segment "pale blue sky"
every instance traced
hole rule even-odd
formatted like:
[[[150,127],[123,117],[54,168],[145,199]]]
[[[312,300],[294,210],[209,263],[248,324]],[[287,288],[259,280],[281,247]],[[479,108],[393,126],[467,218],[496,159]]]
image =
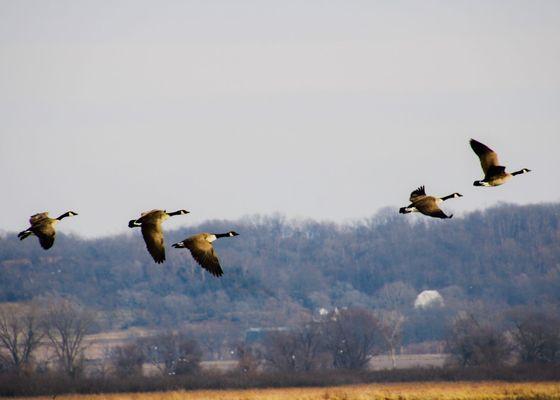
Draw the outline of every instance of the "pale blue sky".
[[[424,183],[429,192],[441,196],[458,190],[466,197],[448,202],[446,209],[458,214],[504,201],[519,203],[559,201],[560,95],[560,2],[556,1],[14,1],[0,0],[0,177],[2,185],[0,230],[23,230],[31,213],[48,210],[55,214],[71,209],[81,214],[60,228],[90,237],[125,231],[128,220],[148,208],[189,209],[193,214],[165,223],[170,227],[216,218],[237,218],[247,214],[279,212],[290,217],[307,217],[345,222],[370,216],[383,206],[405,206],[410,191]],[[471,183],[483,176],[476,158],[467,144],[472,136],[497,150],[509,170],[528,167],[534,170],[498,188],[474,188]]]

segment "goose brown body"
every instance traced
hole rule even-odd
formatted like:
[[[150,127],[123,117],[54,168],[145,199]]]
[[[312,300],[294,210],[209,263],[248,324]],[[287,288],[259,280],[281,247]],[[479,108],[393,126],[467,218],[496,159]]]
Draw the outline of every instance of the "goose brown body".
[[[173,244],[173,247],[178,248],[187,248],[197,263],[213,275],[219,277],[223,275],[223,271],[218,257],[214,249],[212,242],[221,237],[231,237],[236,236],[239,234],[233,231],[222,234],[201,233],[191,236],[180,242]]]
[[[46,250],[51,248],[54,243],[56,235],[56,226],[61,219],[71,216],[79,215],[73,211],[69,211],[56,218],[49,218],[49,212],[38,213],[31,216],[29,220],[30,227],[24,231],[18,233],[18,237],[21,241],[31,235],[35,235],[39,240],[41,247]]]
[[[414,212],[418,212],[431,217],[444,219],[448,218],[452,218],[453,215],[447,215],[440,209],[439,204],[450,198],[462,197],[462,195],[458,193],[454,193],[448,196],[440,198],[426,195],[424,185],[411,192],[409,200],[412,203],[406,207],[402,207],[399,212],[404,214]]]
[[[470,145],[472,149],[478,157],[484,174],[484,179],[476,181],[472,184],[475,186],[498,186],[503,184],[510,180],[513,176],[529,172],[531,171],[527,167],[512,173],[506,172],[506,167],[501,165],[498,158],[498,154],[487,146],[476,140],[470,139]]]
[[[156,263],[162,263],[166,260],[165,253],[165,248],[163,231],[162,226],[162,222],[166,220],[171,216],[176,215],[181,215],[189,213],[187,210],[180,210],[172,213],[168,213],[164,210],[153,209],[155,210],[143,212],[138,220],[131,220],[129,223],[129,227],[140,227],[145,244],[148,251]]]

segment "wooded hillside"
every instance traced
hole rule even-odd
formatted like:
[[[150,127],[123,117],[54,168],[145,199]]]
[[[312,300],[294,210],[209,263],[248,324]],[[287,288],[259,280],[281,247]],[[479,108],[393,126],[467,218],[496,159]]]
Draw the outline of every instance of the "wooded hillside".
[[[446,221],[404,217],[388,209],[367,220],[345,225],[312,221],[291,221],[278,216],[259,216],[233,221],[209,221],[202,225],[166,232],[167,263],[156,265],[146,251],[139,231],[93,240],[59,234],[55,246],[49,251],[42,250],[34,238],[19,242],[14,232],[0,238],[0,302],[16,302],[56,294],[73,298],[103,315],[101,329],[135,326],[163,326],[195,321],[212,320],[236,324],[242,327],[288,325],[303,314],[317,313],[320,308],[330,310],[335,307],[396,308],[408,314],[407,342],[437,339],[444,328],[441,317],[466,307],[499,309],[523,305],[542,307],[557,307],[560,302],[560,204],[519,206],[506,204]],[[215,242],[225,273],[221,279],[214,278],[197,266],[187,251],[174,249],[170,245],[192,233],[203,231],[224,232],[232,229],[241,236]],[[411,310],[416,294],[425,289],[437,289],[444,296],[445,306],[436,310]]]

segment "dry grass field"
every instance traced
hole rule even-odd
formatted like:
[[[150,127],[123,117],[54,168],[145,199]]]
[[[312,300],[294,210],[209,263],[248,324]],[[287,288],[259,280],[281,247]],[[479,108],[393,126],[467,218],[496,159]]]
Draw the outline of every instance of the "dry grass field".
[[[443,367],[447,356],[447,354],[404,354],[396,356],[396,369],[413,368],[439,367]],[[204,361],[200,363],[202,368],[208,370],[217,370],[224,371],[233,370],[237,365],[237,361]],[[372,357],[369,363],[369,370],[380,370],[391,369],[392,365],[390,357],[386,355],[378,355]]]
[[[482,382],[439,382],[384,384],[374,384],[319,388],[295,388],[236,390],[222,391],[214,390],[141,393],[87,395],[70,395],[58,396],[57,400],[207,400],[378,400],[455,399],[461,400],[472,399],[480,400],[509,399],[560,399],[560,382],[533,382],[515,383],[488,381]],[[38,397],[33,399],[51,399],[51,397]]]

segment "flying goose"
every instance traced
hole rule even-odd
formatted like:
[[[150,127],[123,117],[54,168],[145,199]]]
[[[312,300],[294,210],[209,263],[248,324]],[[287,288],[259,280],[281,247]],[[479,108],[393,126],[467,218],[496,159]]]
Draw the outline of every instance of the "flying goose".
[[[217,238],[238,236],[239,234],[234,231],[230,231],[222,234],[201,233],[191,236],[180,242],[171,245],[176,248],[185,248],[189,249],[193,257],[200,266],[208,271],[214,276],[219,277],[223,275],[223,271],[220,265],[219,261],[212,244]]]
[[[151,255],[156,263],[163,263],[165,260],[164,238],[161,223],[172,216],[188,214],[190,212],[182,209],[174,212],[168,213],[164,210],[154,210],[142,213],[140,218],[129,221],[128,225],[130,228],[141,227],[141,231],[148,251]]]
[[[503,184],[514,176],[525,173],[530,172],[530,169],[524,168],[515,172],[509,173],[505,171],[506,167],[499,164],[497,153],[485,145],[473,139],[470,139],[470,146],[480,159],[481,166],[485,175],[483,180],[474,181],[473,186],[498,186]]]
[[[409,206],[400,208],[398,212],[404,214],[414,212],[419,212],[427,216],[444,219],[453,217],[453,215],[448,216],[439,208],[439,204],[446,200],[453,198],[462,197],[462,195],[458,193],[454,193],[450,195],[439,198],[432,196],[427,196],[425,192],[425,187],[421,186],[410,194],[410,199],[411,203]]]
[[[52,247],[54,243],[56,234],[55,228],[58,222],[64,218],[77,215],[77,212],[69,211],[56,218],[50,218],[48,212],[38,213],[31,216],[29,222],[31,226],[18,234],[18,239],[22,240],[33,234],[38,237],[41,247],[46,250]]]

